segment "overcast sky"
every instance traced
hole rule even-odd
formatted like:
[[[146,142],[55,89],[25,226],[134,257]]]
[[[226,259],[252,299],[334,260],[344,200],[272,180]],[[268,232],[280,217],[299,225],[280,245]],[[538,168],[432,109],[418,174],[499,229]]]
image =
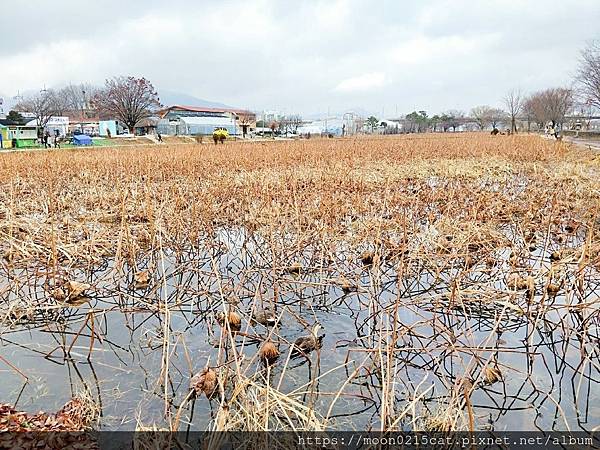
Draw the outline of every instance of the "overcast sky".
[[[316,113],[361,108],[387,117],[421,108],[433,113],[455,108],[466,110],[478,104],[500,105],[504,92],[517,87],[525,91],[570,83],[576,68],[578,53],[587,40],[600,38],[600,0],[511,0],[331,1],[218,1],[168,0],[121,1],[23,0],[0,16],[0,95],[11,97],[20,92],[74,82],[100,82],[112,75],[144,75],[159,89],[167,89],[254,110],[277,109],[286,112]]]

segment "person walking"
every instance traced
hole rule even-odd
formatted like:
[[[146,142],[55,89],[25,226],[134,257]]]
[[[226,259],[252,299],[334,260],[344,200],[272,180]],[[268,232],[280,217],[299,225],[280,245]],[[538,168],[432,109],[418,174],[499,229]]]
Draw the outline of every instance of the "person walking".
[[[54,148],[62,148],[60,147],[59,138],[59,134],[58,130],[55,130],[54,141]]]
[[[50,135],[49,131],[46,130],[46,131],[43,138],[44,148],[46,149],[50,147],[49,141]]]
[[[160,133],[157,133],[157,139],[159,143],[162,143],[163,141],[162,137]]]

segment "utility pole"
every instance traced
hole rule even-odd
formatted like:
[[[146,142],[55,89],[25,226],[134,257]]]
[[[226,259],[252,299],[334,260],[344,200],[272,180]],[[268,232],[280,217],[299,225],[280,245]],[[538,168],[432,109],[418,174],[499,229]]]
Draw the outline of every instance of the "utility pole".
[[[86,96],[85,98],[86,93],[85,89],[82,88],[82,92],[83,98],[81,109],[82,107],[81,114],[81,124],[80,122],[81,133],[84,134],[84,122],[83,124],[84,116],[84,109],[86,105]]]

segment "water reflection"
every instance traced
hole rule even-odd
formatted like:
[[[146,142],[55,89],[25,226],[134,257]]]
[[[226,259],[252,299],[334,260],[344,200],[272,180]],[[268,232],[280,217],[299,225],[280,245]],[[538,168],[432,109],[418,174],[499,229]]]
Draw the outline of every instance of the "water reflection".
[[[1,335],[2,375],[2,399],[26,410],[55,410],[83,388],[91,392],[102,408],[102,429],[134,429],[138,424],[168,426],[182,405],[183,422],[191,429],[203,430],[216,418],[218,401],[201,398],[183,405],[191,376],[207,365],[230,366],[271,385],[314,408],[332,429],[443,427],[445,423],[435,420],[446,413],[465,428],[470,404],[475,428],[506,430],[591,429],[600,425],[598,405],[598,309],[583,306],[598,299],[598,274],[590,269],[581,278],[576,264],[563,264],[561,294],[550,297],[539,282],[532,292],[511,290],[506,284],[510,246],[473,249],[474,263],[467,267],[465,256],[437,254],[435,258],[409,258],[409,252],[388,259],[384,244],[376,247],[380,259],[366,266],[359,258],[362,248],[307,245],[283,254],[289,236],[263,237],[237,229],[220,229],[213,236],[179,251],[148,252],[119,268],[111,258],[100,261],[97,266],[73,269],[63,276],[84,281],[92,285],[83,301],[67,305],[51,297],[57,279],[38,267],[11,272],[2,282],[5,325]],[[306,358],[287,360],[290,344],[317,322],[326,329],[322,349]],[[277,343],[283,356],[268,372],[256,357],[258,346],[267,337]],[[241,331],[231,338],[217,322],[217,312],[236,310],[243,316]],[[549,270],[548,256],[538,249],[525,256],[530,271],[541,273]],[[271,310],[279,325],[272,328],[248,320],[257,310]],[[432,240],[429,236],[414,234],[410,252]],[[297,274],[285,269],[293,260],[301,264]],[[143,270],[150,275],[142,286],[135,278]],[[509,226],[504,231],[507,240],[515,239]],[[355,289],[345,288],[339,279],[348,280]],[[492,255],[496,262],[490,267],[484,260]],[[566,288],[578,282],[579,292]]]

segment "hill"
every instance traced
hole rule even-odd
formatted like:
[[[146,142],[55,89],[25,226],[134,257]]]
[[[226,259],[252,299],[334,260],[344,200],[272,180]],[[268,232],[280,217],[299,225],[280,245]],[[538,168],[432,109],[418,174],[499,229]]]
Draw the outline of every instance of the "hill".
[[[223,103],[201,99],[191,95],[174,91],[159,89],[159,97],[162,104],[166,106],[173,105],[199,106],[215,108],[232,108],[232,107]]]

